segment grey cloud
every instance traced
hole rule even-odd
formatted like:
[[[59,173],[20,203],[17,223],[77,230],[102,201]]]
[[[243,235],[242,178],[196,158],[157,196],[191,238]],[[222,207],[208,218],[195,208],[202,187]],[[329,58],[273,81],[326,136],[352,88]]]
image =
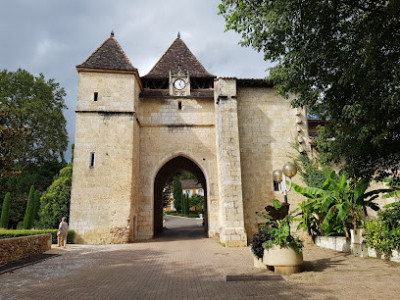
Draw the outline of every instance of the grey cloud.
[[[43,73],[48,78],[53,78],[65,88],[67,93],[66,102],[69,108],[65,113],[70,143],[74,141],[75,123],[74,112],[77,98],[78,78],[75,66],[83,62],[109,35],[111,30],[115,31],[116,37],[134,66],[138,68],[141,75],[145,75],[171,44],[179,31],[184,41],[208,71],[218,76],[233,76],[243,78],[261,78],[266,76],[265,69],[271,65],[263,61],[263,56],[251,49],[242,48],[238,45],[239,37],[235,32],[224,32],[224,19],[218,14],[218,0],[150,0],[146,1],[128,0],[40,0],[34,1],[26,0],[0,1],[0,69],[16,70],[21,67],[35,74]]]

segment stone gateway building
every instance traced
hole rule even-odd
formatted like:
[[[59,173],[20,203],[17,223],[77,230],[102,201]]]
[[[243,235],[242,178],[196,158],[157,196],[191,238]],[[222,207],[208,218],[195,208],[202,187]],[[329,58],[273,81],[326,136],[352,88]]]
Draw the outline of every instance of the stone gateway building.
[[[137,240],[150,239],[163,228],[162,190],[168,179],[179,171],[186,170],[194,174],[204,188],[205,200],[206,232],[209,237],[219,237],[220,241],[230,246],[245,245],[258,230],[258,224],[262,221],[254,214],[272,202],[275,195],[271,174],[272,170],[281,167],[287,160],[293,142],[297,141],[302,146],[307,135],[307,124],[304,110],[291,109],[289,101],[276,95],[272,84],[262,79],[219,78],[209,73],[188,48],[179,35],[147,75],[141,77],[122,49],[113,34],[87,59],[77,67],[79,78],[79,89],[76,113],[76,130],[70,220],[70,227],[76,231],[76,242],[94,244],[125,243]]]

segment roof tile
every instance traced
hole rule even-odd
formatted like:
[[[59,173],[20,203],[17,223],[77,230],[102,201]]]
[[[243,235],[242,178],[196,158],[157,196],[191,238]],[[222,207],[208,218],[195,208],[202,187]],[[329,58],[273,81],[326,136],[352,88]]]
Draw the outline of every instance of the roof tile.
[[[133,66],[117,41],[113,36],[108,37],[100,47],[96,50],[81,64],[76,66],[77,68],[98,69],[112,70],[131,71],[137,72],[137,69]]]
[[[211,74],[206,70],[189,49],[179,36],[171,45],[148,74],[142,77],[148,79],[165,78],[169,78],[169,71],[175,73],[179,71],[188,71],[191,78],[214,78],[215,76]]]

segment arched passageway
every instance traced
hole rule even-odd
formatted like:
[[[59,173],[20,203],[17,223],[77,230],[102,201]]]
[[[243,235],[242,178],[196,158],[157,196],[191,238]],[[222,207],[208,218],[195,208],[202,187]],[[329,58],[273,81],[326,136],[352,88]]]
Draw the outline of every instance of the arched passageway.
[[[154,235],[163,231],[163,204],[162,195],[163,189],[168,180],[177,173],[183,171],[187,171],[193,174],[197,179],[201,185],[204,191],[204,210],[205,222],[204,229],[207,234],[208,230],[208,225],[207,202],[207,184],[206,179],[204,174],[198,165],[191,160],[183,156],[179,156],[174,158],[169,161],[160,169],[155,178],[154,185]]]

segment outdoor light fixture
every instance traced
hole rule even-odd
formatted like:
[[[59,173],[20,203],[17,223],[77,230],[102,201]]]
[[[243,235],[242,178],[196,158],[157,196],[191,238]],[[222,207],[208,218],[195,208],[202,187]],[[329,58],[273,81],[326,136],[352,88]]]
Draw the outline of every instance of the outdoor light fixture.
[[[284,194],[284,199],[285,203],[288,203],[287,198],[287,192],[291,190],[292,182],[291,178],[295,176],[297,173],[297,168],[294,163],[288,162],[283,166],[282,170],[278,169],[274,170],[272,173],[273,180],[278,183],[280,193]],[[286,181],[286,177],[290,178],[289,179],[289,186],[287,186]]]

